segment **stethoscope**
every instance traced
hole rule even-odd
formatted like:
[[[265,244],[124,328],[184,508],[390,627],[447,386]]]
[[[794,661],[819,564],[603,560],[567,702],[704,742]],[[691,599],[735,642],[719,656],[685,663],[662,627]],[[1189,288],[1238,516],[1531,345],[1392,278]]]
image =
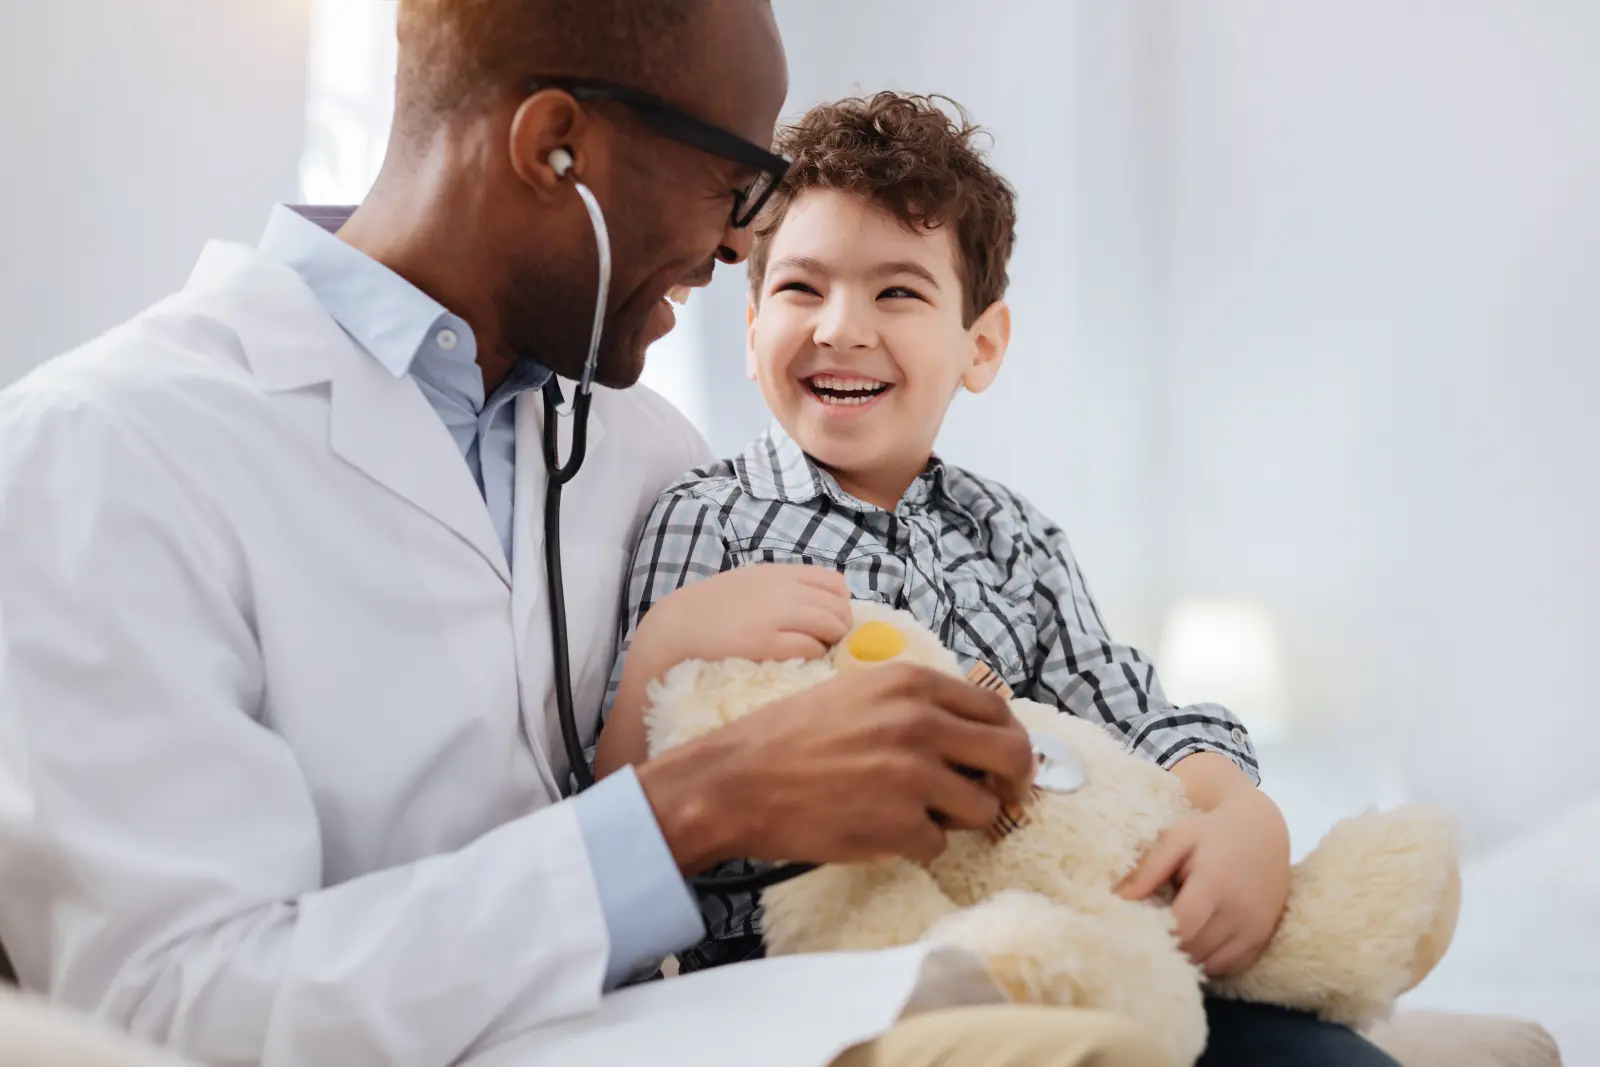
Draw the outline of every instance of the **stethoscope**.
[[[571,453],[565,465],[559,460],[557,391],[553,380],[544,391],[543,451],[549,477],[545,505],[545,557],[549,595],[554,676],[559,724],[576,794],[595,784],[574,717],[560,543],[560,504],[562,488],[576,476],[584,462],[589,407],[609,289],[611,267],[609,235],[602,209],[586,184],[574,177],[573,183],[589,214],[598,250],[599,282],[588,350],[572,405]],[[788,863],[747,874],[704,875],[689,877],[688,884],[699,897],[750,892],[785,882],[816,869],[815,863]],[[1054,738],[1034,733],[1031,737],[1040,763],[1034,786],[1050,792],[1072,792],[1084,784],[1083,765],[1074,752]],[[556,149],[548,159],[559,178],[569,176],[574,162],[568,150]]]
[[[595,784],[575,721],[560,547],[560,505],[562,488],[577,475],[585,459],[588,415],[610,282],[611,252],[605,216],[588,185],[574,177],[573,184],[587,209],[597,245],[599,280],[589,346],[571,408],[571,452],[565,465],[559,460],[557,390],[553,380],[544,390],[543,452],[548,474],[544,528],[545,558],[549,596],[554,676],[559,726],[577,794]],[[705,875],[690,877],[687,882],[698,897],[750,892],[794,878],[813,870],[817,864],[793,863],[741,875]],[[573,164],[570,152],[557,148],[548,159],[559,178],[569,177]]]

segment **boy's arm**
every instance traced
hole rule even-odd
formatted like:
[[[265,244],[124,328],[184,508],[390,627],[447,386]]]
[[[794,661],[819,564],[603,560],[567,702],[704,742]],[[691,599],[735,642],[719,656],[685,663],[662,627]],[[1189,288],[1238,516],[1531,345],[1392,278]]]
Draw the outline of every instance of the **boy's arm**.
[[[1178,887],[1172,906],[1180,946],[1213,977],[1236,973],[1258,958],[1276,926],[1288,893],[1289,843],[1287,829],[1275,804],[1260,789],[1255,752],[1241,723],[1230,711],[1215,704],[1176,707],[1162,692],[1153,667],[1138,651],[1110,640],[1063,533],[1033,512],[1036,539],[1048,549],[1035,588],[1042,663],[1034,696],[1080,716],[1104,723],[1121,733],[1129,747],[1177,775],[1198,814],[1165,834],[1120,886],[1121,895],[1143,900],[1169,881]]]
[[[630,656],[640,625],[649,609],[668,595],[687,584],[730,570],[736,565],[725,545],[714,505],[677,488],[662,494],[645,522],[630,567],[619,627],[616,658],[601,709],[602,728],[595,753],[595,776],[598,780],[626,765],[641,763],[647,758],[647,739],[643,717],[648,684],[674,664],[651,662],[649,646]]]
[[[1153,664],[1138,650],[1114,641],[1107,632],[1063,532],[1031,509],[1024,509],[1036,542],[1044,548],[1035,589],[1039,663],[1032,698],[1090,720],[1105,724],[1120,734],[1129,748],[1182,778],[1193,804],[1206,811],[1234,787],[1258,785],[1259,775],[1255,750],[1243,725],[1231,711],[1217,704],[1174,705],[1163,692]]]

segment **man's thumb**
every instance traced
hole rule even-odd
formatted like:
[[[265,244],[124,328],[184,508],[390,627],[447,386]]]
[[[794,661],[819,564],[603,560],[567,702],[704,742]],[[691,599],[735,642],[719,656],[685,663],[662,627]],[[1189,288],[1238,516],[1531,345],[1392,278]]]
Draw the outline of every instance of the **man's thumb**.
[[[1179,828],[1164,834],[1116,889],[1118,896],[1135,901],[1147,898],[1170,879],[1182,864],[1191,847],[1190,835]]]

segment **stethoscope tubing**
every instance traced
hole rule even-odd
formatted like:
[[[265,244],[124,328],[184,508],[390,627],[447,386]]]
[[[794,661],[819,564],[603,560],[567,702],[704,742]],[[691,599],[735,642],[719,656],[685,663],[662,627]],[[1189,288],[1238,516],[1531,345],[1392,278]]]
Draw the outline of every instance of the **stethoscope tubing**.
[[[543,451],[548,474],[544,514],[544,536],[554,676],[559,725],[569,766],[576,785],[575,794],[593,786],[594,780],[575,720],[560,544],[560,520],[562,489],[580,472],[586,453],[588,416],[610,282],[611,250],[604,214],[588,186],[574,178],[574,184],[587,209],[597,244],[599,281],[589,347],[572,406],[571,452],[565,464],[560,461],[558,445],[560,415],[556,401],[557,390],[553,380],[544,391]],[[814,870],[817,864],[789,863],[743,875],[693,875],[687,882],[698,897],[751,892],[786,881]]]

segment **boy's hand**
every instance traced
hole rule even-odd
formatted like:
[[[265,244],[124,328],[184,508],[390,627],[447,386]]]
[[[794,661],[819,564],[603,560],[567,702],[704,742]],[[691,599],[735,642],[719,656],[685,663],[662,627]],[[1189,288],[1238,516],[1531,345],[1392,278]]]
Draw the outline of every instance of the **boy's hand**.
[[[1273,935],[1286,902],[1289,886],[1289,837],[1280,812],[1267,795],[1251,788],[1232,791],[1211,810],[1201,812],[1168,831],[1118,888],[1119,895],[1131,900],[1145,899],[1169,881],[1178,889],[1172,907],[1182,949],[1213,978],[1241,972],[1257,959]]]
[[[685,660],[739,657],[759,661],[817,658],[846,634],[853,623],[848,588],[842,576],[833,570],[811,565],[763,563],[731,570],[677,589],[652,606],[640,622],[627,653],[612,710],[597,742],[595,776],[602,779],[624,765],[643,763],[648,746],[642,711],[649,684]]]
[[[830,569],[809,565],[766,563],[741,567],[680,588],[658,602],[643,616],[628,655],[646,657],[654,675],[688,659],[742,658],[760,661],[816,658],[845,636],[852,624],[849,592],[843,576]]]

